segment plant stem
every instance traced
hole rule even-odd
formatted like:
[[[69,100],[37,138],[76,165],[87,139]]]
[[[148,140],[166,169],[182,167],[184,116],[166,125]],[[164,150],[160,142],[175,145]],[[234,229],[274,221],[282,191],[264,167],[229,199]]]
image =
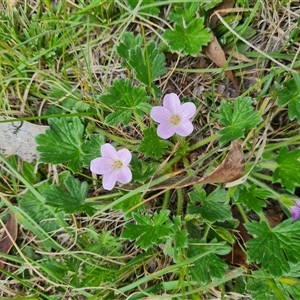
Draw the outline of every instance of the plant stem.
[[[183,202],[183,198],[182,189],[177,189],[177,194],[178,198],[177,205],[177,215],[179,215],[179,217],[182,213]]]
[[[190,149],[191,151],[196,149],[204,145],[209,143],[210,142],[215,140],[219,138],[219,134],[215,134],[198,142],[190,147]]]
[[[246,221],[246,223],[249,222],[249,220],[241,204],[237,203],[236,204],[236,205],[240,214],[242,217],[245,223]]]
[[[163,203],[162,210],[167,209],[169,201],[170,195],[170,190],[167,190],[164,194],[164,199]]]
[[[100,134],[101,134],[106,137],[114,141],[116,141],[122,144],[126,144],[126,147],[129,149],[136,149],[136,146],[132,145],[128,145],[128,143],[137,144],[139,144],[140,141],[132,139],[128,139],[112,134],[107,131],[96,127],[94,130]]]
[[[136,121],[140,127],[142,131],[146,129],[146,126],[145,125],[140,118],[136,112],[134,111],[133,113],[135,117]]]

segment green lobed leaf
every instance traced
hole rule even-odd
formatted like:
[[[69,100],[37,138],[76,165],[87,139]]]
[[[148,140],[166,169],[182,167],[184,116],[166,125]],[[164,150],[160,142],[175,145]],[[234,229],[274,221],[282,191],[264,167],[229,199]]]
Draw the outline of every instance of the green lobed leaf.
[[[249,187],[247,187],[243,185],[238,186],[238,187],[235,193],[234,198],[240,203],[244,203],[242,204],[246,205],[247,209],[252,210],[259,214],[260,213],[262,212],[262,207],[266,207],[264,206],[266,205],[265,200],[269,197],[273,195],[268,191],[264,189],[260,188],[259,188],[253,184]]]
[[[42,229],[47,232],[51,232],[56,230],[61,227],[57,220],[55,212],[44,203],[40,203],[40,201],[28,190],[24,195],[20,196],[19,201],[18,200],[20,206]],[[50,184],[44,183],[36,189],[40,192],[44,189],[50,187]]]
[[[300,124],[300,88],[297,84],[294,79],[291,79],[283,83],[284,87],[284,88],[277,93],[278,99],[278,104],[282,106],[288,104],[288,110],[289,118],[291,121],[295,119],[297,119],[299,124]]]
[[[158,78],[159,76],[164,75],[167,71],[165,67],[166,63],[165,60],[165,56],[161,53],[159,51],[154,41],[150,41],[144,50],[139,46],[137,46],[134,48],[130,49],[128,62],[130,66],[134,69],[136,74],[136,78],[142,83],[148,86],[151,86],[154,80]]]
[[[168,43],[171,52],[182,52],[187,55],[195,56],[201,51],[202,47],[208,44],[211,39],[211,34],[208,28],[204,28],[204,18],[196,18],[189,24],[185,27],[176,23],[174,26],[174,30],[170,30],[168,29],[164,32],[163,37]]]
[[[152,244],[159,244],[165,241],[168,237],[170,232],[170,228],[173,228],[173,223],[168,219],[169,211],[167,210],[161,210],[159,213],[155,212],[153,216],[153,221],[148,215],[144,215],[133,213],[133,217],[136,223],[137,224],[130,223],[126,223],[125,228],[120,237],[131,240],[135,240],[135,245],[140,247],[146,251]]]
[[[183,7],[178,6],[174,8],[174,12],[170,12],[168,19],[180,25],[188,24],[194,20],[196,12],[199,10],[199,3],[195,2],[190,2],[192,3],[185,3],[184,2]]]
[[[276,160],[278,164],[277,168],[274,170],[273,179],[274,183],[280,179],[282,186],[286,187],[286,189],[292,193],[294,193],[295,187],[300,185],[300,149],[296,149],[290,152],[288,148],[289,147],[285,146],[281,148]]]
[[[118,266],[111,264],[107,265],[106,263],[105,267],[100,265],[99,267],[92,266],[88,264],[83,264],[82,273],[82,274],[79,279],[78,285],[76,286],[83,288],[83,289],[87,287],[99,287],[101,284],[114,282],[117,280],[119,268]],[[75,274],[78,276],[77,274],[81,274],[79,273]]]
[[[290,220],[286,220],[272,229],[264,220],[259,223],[255,222],[245,224],[248,232],[255,237],[246,243],[248,250],[247,255],[250,262],[261,264],[261,268],[270,274],[277,277],[281,276],[283,274],[290,272],[290,267],[289,263],[297,263],[300,259],[300,246],[299,242],[300,234],[300,222],[293,222]]]
[[[198,219],[194,218],[193,219],[187,220],[185,225],[189,238],[198,238],[202,235],[202,231],[203,229],[199,224],[199,223]]]
[[[50,130],[49,128],[44,134],[37,135],[35,139],[38,145],[36,150],[40,152],[39,162],[58,164],[68,162],[69,168],[75,172],[78,172],[80,169],[82,164],[81,160],[82,158],[82,154],[81,147],[84,129],[84,127],[82,123],[78,117],[74,117],[69,123],[66,118],[56,119],[58,118],[49,119]]]
[[[140,145],[138,150],[148,157],[152,157],[156,159],[157,159],[161,158],[168,146],[167,146],[166,142],[159,137],[156,132],[156,128],[148,128],[150,129],[145,129],[143,132],[144,138],[140,144]]]
[[[99,135],[91,135],[89,136],[89,140],[85,141],[81,148],[84,154],[83,155],[83,166],[90,166],[90,162],[95,158],[100,156],[100,150],[101,146],[105,143],[105,140],[103,136],[98,134]]]
[[[224,221],[232,218],[231,209],[229,205],[225,203],[227,199],[227,191],[224,189],[218,188],[207,196],[205,190],[199,191],[195,190],[189,193],[189,197],[191,201],[189,202],[188,207],[188,214],[200,214],[202,219],[209,222]]]
[[[69,271],[67,266],[61,262],[60,262],[53,258],[47,258],[39,262],[39,265],[43,272],[47,277],[50,276],[51,280],[53,280],[56,282],[62,282],[67,283],[67,280],[66,282],[65,277]]]
[[[231,248],[224,243],[217,243],[213,240],[211,243],[207,243],[203,240],[198,240],[194,239],[189,242],[188,251],[188,257],[192,257],[200,254],[205,253],[213,249],[214,251],[213,253],[209,253],[201,258],[194,262],[194,265],[189,268],[192,278],[200,284],[206,284],[211,281],[216,279],[220,279],[225,276],[228,265],[220,258],[215,254],[224,255],[230,252]]]
[[[90,105],[84,102],[82,98],[83,98],[82,93],[73,87],[69,83],[65,83],[62,85],[55,85],[51,86],[51,91],[49,92],[49,96],[50,100],[55,98],[55,102],[60,99],[65,99],[62,101],[60,101],[60,106],[64,108],[64,111],[81,112],[88,110],[90,107]]]
[[[122,122],[124,125],[128,125],[130,121],[132,115],[136,110],[138,108],[141,116],[142,108],[148,107],[149,98],[146,93],[145,89],[140,87],[132,86],[131,82],[128,78],[124,81],[120,79],[115,79],[112,86],[109,89],[109,93],[98,97],[101,102],[114,110],[114,112],[109,114],[104,121],[108,125],[117,125]]]
[[[130,162],[133,179],[134,183],[135,182],[145,183],[147,179],[150,179],[152,175],[156,172],[159,163],[154,162],[148,163],[140,159],[134,154],[132,156],[131,164]]]
[[[46,200],[45,203],[60,210],[62,210],[66,213],[70,213],[85,212],[91,216],[96,210],[89,204],[84,204],[87,195],[88,187],[87,182],[81,182],[70,175],[65,181],[65,185],[68,192],[62,189],[62,187],[58,187],[53,185],[47,189],[43,191],[42,195],[44,196]]]
[[[128,110],[118,110],[115,112],[111,113],[106,117],[105,122],[108,125],[115,126],[121,123],[125,124],[123,125],[128,125],[130,122],[132,114],[132,111]]]
[[[187,247],[187,235],[188,235],[187,231],[182,229],[182,224],[181,220],[179,216],[175,216],[173,219],[174,225],[171,229],[170,232],[169,237],[167,240],[163,250],[165,254],[171,256],[174,261],[175,262],[179,262],[181,258],[181,250]]]
[[[222,135],[219,141],[221,146],[230,141],[232,141],[242,137],[244,137],[246,131],[256,127],[262,120],[257,111],[254,111],[252,105],[252,101],[250,97],[238,97],[233,104],[223,99],[220,106],[220,114],[219,118],[220,122],[224,124],[225,128],[217,132]]]
[[[117,50],[116,48],[118,54],[124,59],[128,61],[130,56],[129,55],[129,51],[137,46],[141,47],[142,45],[142,36],[139,34],[135,36],[134,35],[132,32],[125,32],[123,35],[123,41],[118,45]]]
[[[116,237],[109,231],[102,229],[100,233],[96,233],[96,229],[92,228],[88,228],[90,229],[86,231],[85,236],[89,239],[84,250],[90,252],[96,253],[101,255],[104,256],[120,256],[122,255],[120,251],[121,251],[122,245],[118,237]]]
[[[60,228],[61,226],[57,220],[58,219],[55,212],[49,206],[45,205],[45,202],[41,203],[29,190],[23,195],[18,198],[19,206],[36,222],[37,222],[42,229],[47,232],[51,232],[56,230]],[[51,186],[50,180],[48,181],[44,181],[37,187],[37,191],[42,194],[44,190],[49,189]],[[59,180],[64,180],[65,177],[71,175],[66,171],[59,174]]]

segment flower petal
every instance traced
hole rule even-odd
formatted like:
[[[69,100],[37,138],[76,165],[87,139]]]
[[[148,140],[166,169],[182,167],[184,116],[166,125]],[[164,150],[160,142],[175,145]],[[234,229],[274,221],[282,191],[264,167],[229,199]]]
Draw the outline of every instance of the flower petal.
[[[175,126],[174,126],[167,122],[162,122],[164,123],[159,124],[157,128],[157,135],[163,139],[167,139],[174,135],[175,133]]]
[[[196,107],[193,102],[188,102],[181,105],[179,114],[181,118],[182,122],[184,122],[192,118],[196,111]]]
[[[132,154],[131,153],[128,149],[124,148],[125,149],[122,149],[117,152],[120,160],[121,160],[124,166],[127,166],[130,162],[132,158]]]
[[[124,184],[129,183],[132,179],[132,174],[130,169],[128,169],[130,168],[126,166],[121,169],[117,171],[116,170],[116,175],[117,181],[118,181]]]
[[[154,106],[151,111],[150,116],[153,120],[159,123],[166,122],[170,119],[171,115],[171,113],[167,108],[160,106]]]
[[[103,157],[110,158],[114,160],[119,159],[119,157],[116,150],[115,149],[111,144],[107,143],[101,146],[101,156]]]
[[[110,158],[106,158],[100,157],[101,158],[96,158],[91,161],[90,165],[90,169],[93,173],[101,175],[107,174],[113,170],[112,166],[112,162],[113,162]]]
[[[297,220],[299,218],[300,214],[300,207],[296,206],[294,207],[292,207],[291,210],[292,214],[292,218],[293,220]]]
[[[108,190],[112,190],[114,187],[116,183],[116,181],[117,181],[115,172],[111,172],[111,173],[106,174],[103,176],[102,183],[104,189]]]
[[[180,113],[180,106],[181,106],[179,97],[174,93],[169,93],[171,94],[167,94],[164,96],[163,105],[166,108],[172,113],[170,114],[176,114]]]
[[[174,131],[180,136],[184,136],[183,137],[187,136],[191,134],[194,128],[193,124],[189,121],[188,121],[181,123],[174,127]]]

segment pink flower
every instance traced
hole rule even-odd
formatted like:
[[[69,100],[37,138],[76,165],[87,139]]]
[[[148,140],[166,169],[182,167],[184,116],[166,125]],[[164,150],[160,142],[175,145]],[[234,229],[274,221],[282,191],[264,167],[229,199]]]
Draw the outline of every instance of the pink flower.
[[[132,158],[131,152],[127,149],[123,149],[116,151],[114,147],[110,144],[107,143],[101,146],[101,156],[103,157],[96,158],[92,160],[90,166],[90,170],[94,173],[104,176],[102,181],[104,189],[108,190],[112,190],[115,185],[117,181],[124,184],[129,183],[132,179],[132,175],[131,171],[128,166]]]
[[[295,202],[296,206],[291,207],[292,217],[293,220],[297,220],[299,218],[300,214],[300,201],[298,200],[296,201]]]
[[[167,139],[172,136],[176,133],[180,136],[187,136],[192,133],[194,128],[190,120],[196,111],[196,107],[193,103],[189,102],[181,104],[178,97],[175,93],[171,93],[165,95],[163,102],[163,106],[156,106],[152,108],[150,115],[153,120],[159,123],[157,130],[158,136],[164,139]]]

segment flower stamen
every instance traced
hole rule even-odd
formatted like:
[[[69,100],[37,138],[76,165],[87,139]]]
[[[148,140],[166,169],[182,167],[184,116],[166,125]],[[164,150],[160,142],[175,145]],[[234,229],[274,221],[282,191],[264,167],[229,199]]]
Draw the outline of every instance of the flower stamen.
[[[117,170],[122,169],[123,165],[122,161],[120,160],[117,160],[113,161],[113,162],[112,166],[114,170]]]
[[[170,119],[170,123],[173,125],[176,125],[180,124],[181,120],[180,116],[176,114],[172,115]]]

